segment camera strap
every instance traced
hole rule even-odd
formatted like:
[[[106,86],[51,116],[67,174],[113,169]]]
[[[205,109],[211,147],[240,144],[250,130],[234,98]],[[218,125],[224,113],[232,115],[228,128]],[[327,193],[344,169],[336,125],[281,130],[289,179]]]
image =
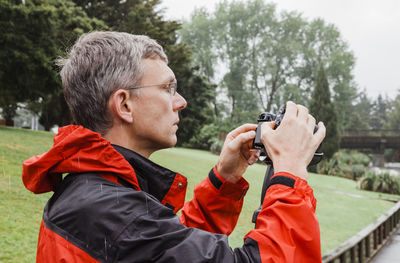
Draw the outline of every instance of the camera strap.
[[[256,210],[254,211],[252,221],[254,223],[256,223],[257,217],[261,210],[262,206],[266,193],[266,192],[269,187],[271,183],[271,178],[274,173],[274,169],[272,165],[268,165],[264,179],[264,180],[261,193],[261,202],[260,207]]]

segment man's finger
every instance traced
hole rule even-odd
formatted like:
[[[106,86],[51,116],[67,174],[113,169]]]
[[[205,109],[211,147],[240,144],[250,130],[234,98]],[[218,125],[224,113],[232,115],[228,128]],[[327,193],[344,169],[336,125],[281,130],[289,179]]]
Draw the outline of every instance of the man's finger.
[[[316,145],[320,145],[324,138],[325,138],[326,132],[326,128],[324,124],[322,123],[324,122],[319,122],[318,125],[318,130],[314,135],[315,139],[316,137],[316,143],[317,141]]]
[[[257,126],[256,124],[244,124],[231,131],[227,136],[233,139],[235,138],[239,135],[246,132],[254,130],[258,127]]]
[[[260,155],[260,150],[251,150],[250,153],[250,157],[248,159],[248,164],[251,165],[255,163],[258,159]]]
[[[308,124],[309,126],[312,131],[313,133],[314,131],[314,130],[316,122],[315,118],[311,115],[309,113],[308,118]]]
[[[265,146],[266,141],[264,140],[268,140],[269,135],[272,133],[275,126],[275,121],[271,122],[264,122],[261,126],[261,141]],[[264,134],[266,134],[264,138],[262,135]]]
[[[286,122],[285,119],[292,118],[297,116],[297,105],[291,101],[289,101],[286,103],[286,107],[284,116],[282,122]]]
[[[306,122],[308,118],[309,112],[307,108],[302,105],[297,105],[297,110],[298,108],[297,114],[298,118],[305,121]]]

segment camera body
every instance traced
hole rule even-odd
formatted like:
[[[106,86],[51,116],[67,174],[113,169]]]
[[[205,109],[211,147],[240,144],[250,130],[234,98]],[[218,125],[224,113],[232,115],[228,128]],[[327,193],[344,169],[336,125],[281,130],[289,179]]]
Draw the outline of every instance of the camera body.
[[[266,112],[261,113],[258,118],[258,126],[256,130],[256,136],[254,140],[253,141],[253,148],[255,149],[259,149],[260,151],[260,160],[265,162],[266,164],[271,165],[272,165],[272,161],[268,155],[268,154],[262,142],[261,141],[261,126],[264,122],[268,122],[275,121],[275,125],[274,129],[277,129],[281,123],[285,113],[285,107],[282,107],[278,112],[277,114],[270,113]],[[313,158],[310,163],[309,166],[315,165],[319,163],[322,159],[324,154],[323,153],[319,151],[321,146],[322,145],[320,145],[317,150],[314,154]],[[318,130],[318,126],[316,125],[314,129],[314,133]]]

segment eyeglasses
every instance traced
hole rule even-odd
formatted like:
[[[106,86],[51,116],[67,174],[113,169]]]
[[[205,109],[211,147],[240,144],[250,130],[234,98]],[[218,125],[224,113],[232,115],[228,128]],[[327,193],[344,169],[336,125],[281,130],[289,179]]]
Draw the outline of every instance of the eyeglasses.
[[[169,83],[157,84],[151,84],[147,85],[135,86],[127,88],[128,90],[133,89],[138,89],[146,87],[161,86],[163,85],[164,86],[163,89],[167,90],[170,95],[173,96],[177,93],[177,82],[176,80],[174,81]]]

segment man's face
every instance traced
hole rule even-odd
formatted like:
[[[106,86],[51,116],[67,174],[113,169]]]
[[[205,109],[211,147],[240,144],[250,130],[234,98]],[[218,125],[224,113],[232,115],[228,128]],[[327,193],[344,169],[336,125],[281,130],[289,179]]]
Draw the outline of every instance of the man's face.
[[[166,88],[168,83],[175,81],[175,75],[165,62],[159,59],[142,59],[144,73],[139,86],[146,86],[139,89],[137,96],[133,96],[133,110],[134,114],[133,118],[132,133],[138,146],[146,149],[150,152],[175,146],[177,140],[176,133],[178,129],[179,117],[178,112],[186,107],[187,103],[181,95],[177,93],[173,96]]]

